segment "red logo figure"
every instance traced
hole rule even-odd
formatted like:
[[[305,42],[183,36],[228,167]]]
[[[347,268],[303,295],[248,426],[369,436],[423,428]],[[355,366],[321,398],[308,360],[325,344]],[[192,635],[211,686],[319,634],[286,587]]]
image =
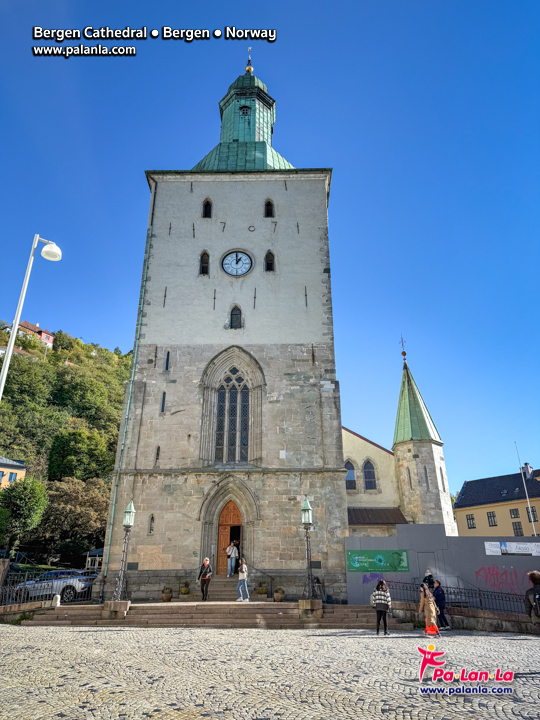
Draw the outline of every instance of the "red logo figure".
[[[419,678],[422,683],[423,675],[425,670],[428,665],[434,667],[439,667],[445,664],[446,660],[437,660],[436,658],[440,656],[444,655],[445,651],[441,651],[433,652],[435,650],[435,646],[433,644],[429,644],[427,651],[419,647],[416,649],[422,654],[423,658],[421,664]]]

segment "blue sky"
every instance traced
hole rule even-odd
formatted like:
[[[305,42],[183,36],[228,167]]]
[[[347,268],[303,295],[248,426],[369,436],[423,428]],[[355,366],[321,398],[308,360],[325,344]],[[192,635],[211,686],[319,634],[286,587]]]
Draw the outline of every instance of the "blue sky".
[[[532,1],[357,0],[353,2],[215,2],[197,3],[84,0],[5,2],[0,8],[0,83],[3,99],[3,204],[0,318],[12,320],[33,235],[37,232],[62,246],[64,261],[53,264],[37,258],[23,314],[26,320],[126,352],[133,343],[149,198],[144,169],[190,169],[219,141],[219,100],[244,66],[249,43],[256,72],[278,103],[273,146],[296,167],[333,167],[330,226],[337,370],[342,389],[342,424],[386,447],[391,447],[401,374],[400,335],[405,337],[410,367],[442,437],[451,489],[457,490],[465,480],[517,471],[516,440],[523,460],[540,466],[538,295],[540,156],[538,121],[540,105],[540,3]],[[123,43],[136,46],[137,57],[33,58],[31,45],[50,44],[32,40],[32,27],[80,28],[109,27],[276,28],[276,43],[213,40],[192,42],[153,40]]]

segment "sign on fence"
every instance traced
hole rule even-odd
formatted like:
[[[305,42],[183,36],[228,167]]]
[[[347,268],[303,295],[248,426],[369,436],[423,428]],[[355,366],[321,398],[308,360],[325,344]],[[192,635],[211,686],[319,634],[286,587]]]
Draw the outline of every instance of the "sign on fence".
[[[347,550],[347,570],[351,572],[409,572],[409,560],[407,551],[389,550]]]

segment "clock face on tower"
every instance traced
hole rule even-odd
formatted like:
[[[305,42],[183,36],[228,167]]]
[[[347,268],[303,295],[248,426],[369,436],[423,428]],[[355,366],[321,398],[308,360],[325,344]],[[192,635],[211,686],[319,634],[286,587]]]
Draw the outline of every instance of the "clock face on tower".
[[[249,272],[252,266],[252,258],[246,253],[241,251],[229,252],[223,259],[222,266],[224,271],[231,276],[241,276]]]

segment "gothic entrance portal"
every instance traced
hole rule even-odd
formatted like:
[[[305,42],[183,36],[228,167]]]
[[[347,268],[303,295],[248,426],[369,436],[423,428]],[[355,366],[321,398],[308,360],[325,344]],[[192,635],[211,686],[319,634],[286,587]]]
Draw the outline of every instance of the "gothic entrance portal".
[[[217,575],[227,575],[227,564],[228,558],[226,550],[231,541],[236,540],[239,542],[239,552],[241,555],[242,535],[242,519],[241,514],[236,504],[231,500],[224,506],[219,518],[218,529],[218,542]]]

